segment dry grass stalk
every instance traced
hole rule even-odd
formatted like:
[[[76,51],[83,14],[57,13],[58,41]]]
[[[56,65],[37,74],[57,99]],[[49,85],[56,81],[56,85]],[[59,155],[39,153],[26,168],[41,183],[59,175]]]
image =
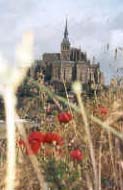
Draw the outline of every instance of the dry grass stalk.
[[[90,154],[92,162],[93,169],[94,175],[94,189],[97,190],[98,190],[98,179],[97,166],[96,162],[94,149],[93,145],[90,131],[87,117],[85,109],[82,101],[81,94],[81,90],[76,90],[76,87],[75,89],[75,93],[77,97],[78,103],[80,108],[80,112],[82,116],[84,122],[84,126],[85,130],[88,140],[88,144],[90,152]],[[81,84],[76,84],[79,85],[81,86]],[[81,89],[81,87],[79,88]]]
[[[15,102],[16,102],[14,94],[14,91],[11,86],[10,88],[7,88],[5,94],[4,98],[5,100],[6,119],[7,133],[7,165],[6,182],[6,190],[12,190],[14,189],[14,185],[16,169],[16,161],[15,144],[15,122],[14,118],[15,108]]]

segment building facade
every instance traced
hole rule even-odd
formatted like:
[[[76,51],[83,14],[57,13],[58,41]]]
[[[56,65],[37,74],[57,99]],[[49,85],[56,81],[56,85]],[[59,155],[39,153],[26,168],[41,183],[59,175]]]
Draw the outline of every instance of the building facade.
[[[62,84],[64,82],[67,84],[71,84],[73,81],[78,80],[85,86],[89,85],[90,84],[98,85],[99,84],[103,84],[103,74],[100,70],[100,65],[98,64],[91,64],[89,59],[87,58],[87,54],[81,51],[81,49],[76,48],[72,47],[69,39],[68,32],[67,19],[66,22],[63,39],[61,43],[60,52],[58,53],[44,53],[42,58],[41,65],[42,68],[45,74],[45,79],[51,84],[58,86],[58,84]]]

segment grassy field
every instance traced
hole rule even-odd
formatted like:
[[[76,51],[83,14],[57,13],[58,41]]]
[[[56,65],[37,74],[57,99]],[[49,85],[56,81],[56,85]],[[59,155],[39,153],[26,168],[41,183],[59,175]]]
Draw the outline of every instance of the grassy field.
[[[43,87],[42,85],[40,95],[27,99],[24,98],[17,110],[20,117],[21,118],[34,121],[29,126],[28,131],[26,128],[26,137],[20,136],[18,129],[17,132],[16,149],[17,159],[16,178],[15,185],[17,190],[25,189],[26,190],[30,189],[35,190],[43,189],[52,190],[123,190],[123,133],[122,134],[123,126],[123,93],[121,89],[110,89],[105,92],[103,89],[100,95],[85,99],[81,94],[79,89],[75,89],[76,102],[73,103],[67,98],[60,97],[56,95],[48,88]],[[6,162],[6,139],[4,137],[5,132],[2,126],[0,129],[0,174],[1,178],[0,185],[0,190],[4,189],[4,185]],[[33,152],[30,153],[26,144],[26,140],[29,140],[31,134],[35,134],[36,131],[43,140],[40,141],[40,146],[37,150],[31,145],[32,141],[28,141]],[[52,98],[54,103],[47,103],[48,97]],[[70,117],[65,118],[68,113]],[[41,97],[44,92],[45,96]]]

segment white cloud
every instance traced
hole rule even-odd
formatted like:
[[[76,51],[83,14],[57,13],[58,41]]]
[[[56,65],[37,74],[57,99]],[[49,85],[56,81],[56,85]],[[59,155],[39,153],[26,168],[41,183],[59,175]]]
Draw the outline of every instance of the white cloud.
[[[116,48],[117,47],[123,47],[123,30],[118,30],[120,29],[116,30],[113,30],[111,36],[111,38],[112,46]]]

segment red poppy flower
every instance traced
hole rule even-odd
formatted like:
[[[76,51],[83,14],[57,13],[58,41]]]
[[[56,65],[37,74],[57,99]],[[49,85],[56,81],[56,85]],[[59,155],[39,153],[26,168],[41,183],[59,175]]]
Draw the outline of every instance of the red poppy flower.
[[[44,142],[47,143],[53,143],[54,142],[58,145],[62,145],[63,143],[63,139],[59,134],[55,133],[46,133],[45,135]]]
[[[72,115],[71,114],[67,112],[62,112],[64,113],[59,113],[58,115],[58,119],[60,123],[67,123],[72,120]]]
[[[30,135],[29,133],[28,140],[30,144],[32,141],[38,141],[39,143],[43,143],[44,139],[44,135],[45,137],[44,133],[42,133],[38,131],[36,131],[32,132]]]
[[[100,115],[105,115],[105,117],[108,113],[108,108],[103,106],[99,106],[101,107],[98,107],[98,111]]]
[[[21,139],[18,141],[19,145],[19,146],[23,146],[22,145],[26,148],[26,154],[30,155],[33,154],[37,154],[39,152],[41,145],[42,142],[43,144],[44,140],[44,134],[40,132],[36,131],[34,132],[33,132],[30,134],[29,135],[27,139],[28,143],[28,146],[26,142],[25,142]]]
[[[81,161],[83,157],[83,156],[82,152],[78,149],[74,150],[73,149],[70,153],[70,157],[74,160]]]
[[[30,148],[29,149],[27,145],[26,149],[26,153],[29,155],[33,154],[37,154],[39,151],[41,146],[41,142],[42,144],[44,141],[44,133],[42,133],[38,131],[36,131],[32,132],[30,135],[29,133],[28,140]]]
[[[29,148],[27,145],[26,148],[26,154],[28,155],[37,154],[39,152],[41,145],[41,143],[35,140],[31,141],[29,144]]]

